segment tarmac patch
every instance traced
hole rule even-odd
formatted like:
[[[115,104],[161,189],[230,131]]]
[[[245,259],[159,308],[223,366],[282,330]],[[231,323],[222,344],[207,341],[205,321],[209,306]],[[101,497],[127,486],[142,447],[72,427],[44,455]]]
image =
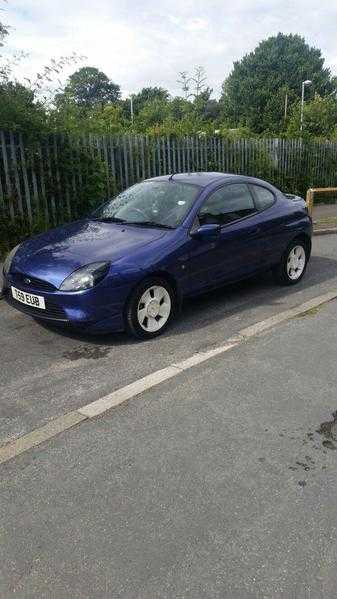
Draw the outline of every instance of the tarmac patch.
[[[91,359],[95,360],[106,357],[110,353],[110,348],[106,347],[96,346],[85,346],[83,345],[63,353],[63,357],[64,357],[72,361],[83,359]]]

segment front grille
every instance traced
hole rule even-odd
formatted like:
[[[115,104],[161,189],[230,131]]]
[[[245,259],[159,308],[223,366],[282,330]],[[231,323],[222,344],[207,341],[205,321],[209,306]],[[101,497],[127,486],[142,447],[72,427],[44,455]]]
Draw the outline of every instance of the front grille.
[[[23,285],[33,290],[48,291],[55,291],[56,287],[50,283],[44,280],[39,279],[22,273],[15,273],[11,276],[15,283]]]
[[[56,304],[52,301],[48,299],[45,299],[45,303],[46,309],[44,310],[37,308],[31,307],[19,302],[13,298],[9,290],[5,291],[5,298],[8,303],[13,307],[22,312],[28,315],[38,318],[50,320],[54,320],[66,322],[68,319],[65,312],[63,308]]]

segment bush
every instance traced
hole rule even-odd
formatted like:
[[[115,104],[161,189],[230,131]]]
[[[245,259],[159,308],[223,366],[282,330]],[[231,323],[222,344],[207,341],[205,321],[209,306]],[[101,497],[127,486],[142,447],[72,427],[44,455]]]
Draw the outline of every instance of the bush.
[[[105,164],[99,155],[90,148],[78,144],[76,139],[60,137],[57,142],[57,153],[54,152],[54,146],[55,138],[42,138],[41,144],[37,145],[32,139],[25,148],[25,155],[28,179],[32,187],[33,173],[38,176],[37,182],[39,205],[37,205],[33,188],[31,188],[31,198],[32,222],[30,223],[27,216],[18,215],[17,199],[15,195],[5,198],[5,206],[3,211],[0,215],[0,257],[16,244],[33,235],[71,220],[84,217],[106,198],[107,192],[107,187],[114,192],[116,187],[115,183],[109,176]],[[44,192],[42,194],[41,173],[43,173]],[[10,207],[14,209],[16,215],[12,219]],[[12,189],[15,193],[16,185],[13,180]]]
[[[30,225],[26,218],[17,216],[13,221],[0,215],[0,259],[3,259],[8,252],[15,246],[31,236],[47,230],[48,226],[42,218],[36,220]]]

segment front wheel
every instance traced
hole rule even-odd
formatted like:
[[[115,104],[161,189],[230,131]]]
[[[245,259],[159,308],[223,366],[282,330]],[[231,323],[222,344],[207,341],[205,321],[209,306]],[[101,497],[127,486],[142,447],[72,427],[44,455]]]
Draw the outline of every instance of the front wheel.
[[[139,338],[152,338],[162,333],[168,324],[172,316],[174,307],[174,294],[171,287],[164,279],[158,278],[150,278],[141,283],[133,292],[127,304],[125,317],[127,332],[133,336]]]
[[[302,278],[305,272],[308,260],[308,249],[303,241],[293,241],[288,247],[281,260],[280,264],[274,270],[274,274],[277,282],[283,285],[293,285],[299,282]]]

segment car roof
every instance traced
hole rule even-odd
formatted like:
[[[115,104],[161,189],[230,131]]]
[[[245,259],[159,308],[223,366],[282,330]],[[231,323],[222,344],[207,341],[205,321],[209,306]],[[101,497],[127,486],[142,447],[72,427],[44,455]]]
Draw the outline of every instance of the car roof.
[[[239,182],[263,183],[263,184],[273,188],[271,184],[259,179],[247,176],[230,173],[212,172],[193,172],[189,173],[180,173],[155,177],[147,180],[150,181],[166,181],[170,180],[175,182],[188,183],[196,185],[200,187],[206,187],[215,183],[219,183],[231,180]]]

